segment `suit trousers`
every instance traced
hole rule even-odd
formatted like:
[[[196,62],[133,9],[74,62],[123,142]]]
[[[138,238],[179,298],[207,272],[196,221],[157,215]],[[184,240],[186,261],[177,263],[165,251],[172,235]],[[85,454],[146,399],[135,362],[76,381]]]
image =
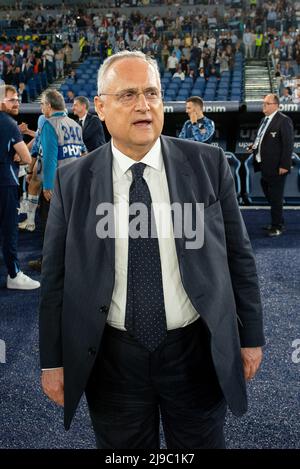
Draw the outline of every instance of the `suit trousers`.
[[[42,239],[42,244],[44,244],[44,239],[47,222],[49,210],[50,208],[50,202],[46,200],[42,191],[40,195],[39,201],[40,207],[40,220]]]
[[[286,175],[279,175],[265,178],[263,174],[261,180],[261,185],[264,193],[271,207],[271,223],[273,227],[277,228],[281,228],[284,223],[283,214],[283,202],[284,188],[286,180]]]
[[[12,278],[16,277],[19,270],[19,264],[17,252],[18,238],[18,215],[17,208],[19,207],[18,190],[18,186],[0,186],[0,231],[2,231],[3,241],[2,248],[4,261],[6,265],[9,274]]]
[[[98,449],[160,449],[160,419],[162,423],[167,447],[173,449],[225,448],[223,429],[227,406],[217,379],[210,352],[210,337],[201,319],[186,327],[169,331],[165,340],[154,352],[149,352],[125,331],[118,330],[107,325],[105,329],[100,349],[86,389],[86,395]]]

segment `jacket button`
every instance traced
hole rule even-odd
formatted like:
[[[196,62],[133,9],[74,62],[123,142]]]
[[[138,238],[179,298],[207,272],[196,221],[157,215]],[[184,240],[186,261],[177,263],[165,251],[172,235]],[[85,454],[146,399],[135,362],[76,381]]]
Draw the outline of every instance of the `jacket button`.
[[[94,356],[96,353],[96,348],[92,347],[91,346],[88,350],[88,354],[91,356]]]
[[[104,305],[100,307],[100,309],[101,313],[106,314],[107,314],[109,310],[108,306]]]

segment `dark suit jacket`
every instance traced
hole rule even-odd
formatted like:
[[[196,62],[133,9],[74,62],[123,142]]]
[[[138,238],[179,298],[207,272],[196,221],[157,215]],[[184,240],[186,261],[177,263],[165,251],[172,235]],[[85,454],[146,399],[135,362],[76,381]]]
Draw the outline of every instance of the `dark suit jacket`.
[[[101,122],[98,116],[88,113],[85,120],[83,128],[83,140],[89,152],[93,151],[97,148],[106,143],[105,138],[103,127]]]
[[[231,410],[237,415],[243,414],[247,408],[246,390],[239,346],[259,346],[264,344],[260,296],[254,257],[237,202],[234,184],[226,157],[221,149],[206,144],[161,136],[162,149],[169,189],[171,203],[203,203],[205,207],[204,214],[205,240],[202,249],[186,249],[185,238],[175,238],[177,254],[183,285],[190,299],[211,333],[211,351],[219,381]],[[42,369],[64,366],[65,376],[65,427],[69,427],[80,398],[84,391],[99,348],[114,287],[114,239],[99,239],[96,234],[96,225],[99,221],[96,210],[99,203],[108,202],[113,203],[112,162],[111,147],[108,143],[84,158],[58,169],[55,189],[50,208],[44,244],[40,312],[40,352]]]
[[[260,149],[261,163],[257,163],[255,159],[254,167],[256,171],[261,170],[263,178],[271,178],[278,175],[279,167],[290,170],[291,164],[291,159],[293,151],[293,146],[294,134],[293,123],[289,117],[278,111],[272,120],[266,131],[262,140]]]

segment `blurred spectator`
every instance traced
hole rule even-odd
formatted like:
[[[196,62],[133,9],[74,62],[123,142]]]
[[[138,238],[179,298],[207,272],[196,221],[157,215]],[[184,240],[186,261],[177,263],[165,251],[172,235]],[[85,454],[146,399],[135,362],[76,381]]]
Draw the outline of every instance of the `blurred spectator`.
[[[60,49],[56,52],[55,57],[55,63],[56,75],[56,79],[64,76],[64,53],[63,49]]]
[[[42,55],[44,68],[46,69],[47,77],[48,81],[51,83],[53,81],[54,73],[54,52],[49,45],[47,45]]]
[[[286,61],[283,67],[281,68],[281,72],[282,76],[287,77],[293,77],[295,75],[294,70],[290,63],[291,62]]]
[[[24,82],[20,82],[19,84],[18,93],[19,98],[21,103],[27,103],[29,102],[28,95],[26,88],[26,86]]]
[[[170,55],[169,49],[167,43],[164,43],[161,53],[162,62],[165,69],[167,69],[168,65],[168,59]]]
[[[176,71],[177,65],[178,67],[179,62],[176,56],[176,52],[174,51],[173,51],[171,56],[169,56],[167,63],[167,68],[169,72],[173,75]]]
[[[284,104],[285,103],[292,103],[293,101],[292,97],[290,93],[290,89],[286,87],[287,88],[283,88],[282,96],[280,96],[280,100],[279,98],[280,103]]]
[[[174,73],[172,78],[180,78],[183,82],[185,78],[185,74],[182,70],[180,66],[178,66],[175,73]]]
[[[67,93],[67,95],[65,101],[67,103],[74,103],[75,95],[73,91],[72,90],[68,90]]]
[[[245,49],[245,57],[248,58],[253,58],[253,36],[249,29],[248,27],[243,35],[243,42]]]
[[[215,66],[212,66],[208,68],[207,77],[217,77],[215,78],[220,79],[220,74],[216,68]]]

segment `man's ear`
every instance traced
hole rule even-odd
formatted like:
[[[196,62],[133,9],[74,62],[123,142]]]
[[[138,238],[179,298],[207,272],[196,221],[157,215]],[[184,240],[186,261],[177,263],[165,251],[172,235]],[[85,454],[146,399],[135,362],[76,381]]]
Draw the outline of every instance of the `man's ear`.
[[[104,108],[104,104],[102,100],[99,96],[95,96],[94,98],[94,102],[96,113],[97,111],[98,116],[101,121],[105,121]]]

